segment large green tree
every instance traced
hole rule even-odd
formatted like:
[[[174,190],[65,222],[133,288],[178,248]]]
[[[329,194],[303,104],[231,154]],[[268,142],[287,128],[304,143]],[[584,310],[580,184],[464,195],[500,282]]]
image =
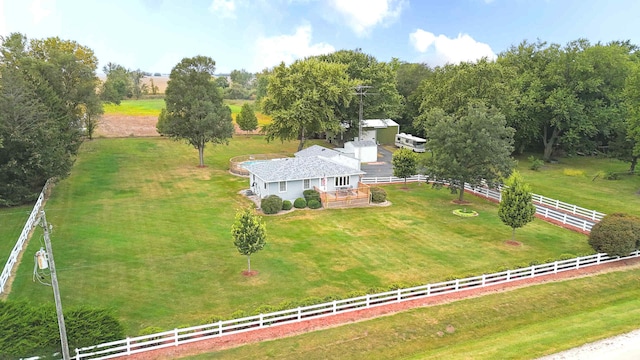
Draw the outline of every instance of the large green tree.
[[[515,170],[505,182],[506,187],[502,190],[498,213],[502,222],[512,228],[512,240],[515,240],[515,233],[516,229],[524,226],[533,220],[535,216],[536,210],[535,206],[532,201],[532,195],[529,187],[524,181],[521,175]]]
[[[252,209],[242,209],[237,212],[234,224],[232,225],[231,232],[234,239],[234,244],[240,254],[247,256],[248,268],[248,272],[251,273],[251,267],[250,256],[254,253],[263,249],[266,244],[266,238],[267,236],[265,223],[255,213]]]
[[[314,58],[299,60],[288,66],[282,63],[272,71],[269,77],[266,96],[262,100],[263,111],[272,116],[273,121],[264,127],[268,142],[278,138],[283,141],[295,139],[299,140],[298,151],[303,149],[306,139],[316,133],[328,131],[336,133],[341,131],[341,117],[340,109],[348,107],[353,98],[353,89],[356,83],[348,78],[346,71],[346,65],[335,63],[324,62]]]
[[[459,201],[463,201],[464,189],[464,184],[468,183],[472,186],[479,186],[484,183],[490,186],[494,186],[503,178],[509,176],[515,164],[511,156],[513,149],[513,138],[514,130],[506,125],[505,117],[495,107],[487,108],[482,102],[475,102],[467,105],[467,111],[461,115],[447,115],[441,108],[435,108],[420,115],[418,123],[423,125],[428,139],[426,146],[433,154],[426,162],[427,174],[437,180],[436,184],[449,183],[450,189],[454,192],[459,192]]]
[[[629,75],[626,80],[624,94],[625,116],[624,124],[618,127],[618,135],[613,142],[611,148],[613,155],[619,159],[630,163],[630,171],[634,172],[640,155],[640,54],[636,54],[632,59],[629,69]]]
[[[207,143],[220,144],[227,144],[233,133],[233,126],[230,108],[223,103],[221,92],[213,78],[215,67],[215,61],[209,57],[201,56],[190,58],[185,58],[172,69],[165,93],[166,108],[162,110],[158,120],[157,129],[160,134],[166,135],[176,140],[184,140],[198,150],[200,167],[204,167],[204,149]]]
[[[0,84],[3,98],[0,110],[0,134],[4,147],[0,152],[0,160],[2,191],[8,193],[0,195],[6,201],[4,205],[12,205],[32,200],[50,177],[64,177],[68,175],[82,140],[82,129],[85,119],[100,111],[100,101],[96,92],[99,82],[95,73],[97,62],[92,50],[75,42],[56,38],[26,40],[25,36],[15,33],[2,39],[0,50]]]
[[[396,72],[398,63],[394,62],[389,63],[378,61],[374,56],[363,53],[360,49],[354,50],[342,50],[329,54],[316,57],[325,62],[342,64],[346,66],[345,70],[350,80],[354,81],[354,84],[362,86],[358,92],[365,93],[358,100],[349,103],[340,108],[341,122],[349,125],[348,130],[350,136],[357,136],[359,127],[358,121],[359,117],[360,100],[362,100],[363,119],[382,118],[399,119],[403,108],[403,97],[398,93]],[[356,92],[355,87],[351,92]]]
[[[126,68],[121,65],[109,62],[102,69],[106,76],[106,78],[101,87],[100,95],[103,101],[112,103],[119,105],[122,100],[133,96],[133,85],[130,73]]]
[[[397,121],[403,132],[420,135],[424,135],[422,129],[416,129],[413,125],[414,120],[419,116],[419,110],[421,101],[421,97],[418,90],[421,82],[431,76],[433,70],[423,63],[410,63],[402,62],[397,65],[397,88],[399,93],[403,98],[403,109]]]

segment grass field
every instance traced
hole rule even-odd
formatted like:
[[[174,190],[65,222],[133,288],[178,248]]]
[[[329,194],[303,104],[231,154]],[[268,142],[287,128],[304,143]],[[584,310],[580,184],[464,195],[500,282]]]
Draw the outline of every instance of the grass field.
[[[192,357],[191,359],[330,359],[533,359],[636,329],[640,320],[640,270],[636,269],[574,280],[539,285],[438,306],[416,309],[393,315],[273,341],[268,341]]]
[[[159,98],[155,99],[123,100],[120,105],[104,103],[104,113],[108,115],[144,116],[158,116],[165,105],[164,99]],[[243,104],[247,102],[252,103],[254,101],[242,100],[225,100],[225,102],[230,108],[232,112],[232,116],[234,120],[236,116],[240,111]],[[256,112],[256,116],[260,127],[271,122],[271,117],[260,112]]]
[[[621,175],[620,180],[607,180],[602,176],[608,172],[624,172],[628,170],[629,164],[613,159],[590,157],[581,157],[563,158],[556,164],[546,164],[538,171],[529,170],[530,162],[524,157],[518,158],[519,164],[518,168],[535,193],[606,213],[624,212],[640,216],[640,175]]]
[[[4,267],[15,244],[32,210],[33,206],[22,206],[13,208],[0,210],[0,271]]]
[[[543,261],[567,254],[575,255],[590,252],[586,237],[537,220],[516,233],[522,247],[510,247],[503,242],[510,238],[510,229],[499,221],[495,204],[469,196],[479,217],[465,219],[452,215],[454,194],[417,184],[386,187],[392,206],[337,210],[297,211],[285,215],[265,217],[269,236],[267,248],[252,257],[252,267],[261,273],[256,277],[244,278],[241,274],[247,259],[237,253],[229,233],[235,210],[250,204],[238,191],[248,187],[247,179],[228,174],[228,159],[237,155],[255,153],[294,153],[297,143],[266,143],[262,137],[238,137],[227,146],[207,147],[205,158],[208,168],[197,169],[197,153],[191,147],[165,139],[102,139],[85,143],[70,177],[57,185],[46,207],[48,221],[54,225],[53,241],[63,301],[67,306],[83,304],[113,308],[131,335],[148,326],[167,328],[205,323],[213,315],[227,316],[239,309],[250,312],[262,305],[277,305],[282,302],[331,295],[345,296],[353,291],[366,291],[396,283],[407,284],[436,282],[455,275],[464,276],[496,271],[498,267],[526,265],[532,260]],[[10,298],[41,302],[52,301],[50,289],[31,283],[32,264],[26,260],[19,269]],[[36,251],[39,243],[31,241],[25,260]]]

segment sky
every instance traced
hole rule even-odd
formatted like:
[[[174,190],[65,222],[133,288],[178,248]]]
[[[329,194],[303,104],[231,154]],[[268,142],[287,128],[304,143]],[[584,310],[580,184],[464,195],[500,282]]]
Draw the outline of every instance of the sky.
[[[408,62],[420,62],[435,66],[464,61],[474,61],[482,57],[492,58],[525,40],[534,42],[538,39],[563,45],[579,38],[585,38],[594,43],[625,39],[640,45],[640,1],[634,0],[108,0],[0,0],[0,37],[18,31],[33,40],[56,36],[92,48],[99,61],[98,73],[107,62],[119,63],[127,68],[166,74],[183,58],[199,55],[209,56],[216,61],[216,73],[228,73],[236,69],[257,72],[284,62],[288,65],[297,59],[344,49],[350,50],[359,49],[381,61],[390,61],[393,57]]]

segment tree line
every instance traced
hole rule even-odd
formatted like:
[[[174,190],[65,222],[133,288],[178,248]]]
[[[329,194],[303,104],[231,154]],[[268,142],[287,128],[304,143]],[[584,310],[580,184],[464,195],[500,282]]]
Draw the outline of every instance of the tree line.
[[[95,72],[98,61],[92,50],[75,42],[54,37],[45,39],[28,39],[22,34],[14,33],[1,39],[0,52],[0,206],[11,206],[34,201],[48,178],[68,176],[83,137],[83,130],[102,113],[102,105],[96,90],[100,84]]]

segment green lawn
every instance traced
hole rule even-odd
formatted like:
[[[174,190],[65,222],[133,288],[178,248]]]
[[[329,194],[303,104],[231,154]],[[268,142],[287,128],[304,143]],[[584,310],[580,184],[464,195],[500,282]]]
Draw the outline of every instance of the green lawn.
[[[444,305],[415,309],[398,314],[272,341],[268,341],[191,357],[188,359],[336,359],[533,359],[636,329],[640,320],[640,269],[636,269],[561,282],[545,284],[460,301]]]
[[[7,261],[12,250],[15,245],[28,218],[33,208],[32,206],[20,206],[22,207],[8,208],[4,208],[0,209],[0,271],[3,269]]]
[[[640,215],[640,176],[634,175],[621,175],[621,180],[606,180],[602,175],[608,172],[624,172],[629,169],[629,164],[613,159],[590,157],[581,157],[561,158],[559,162],[554,164],[546,164],[538,171],[529,170],[530,162],[524,156],[519,159],[518,168],[524,178],[531,186],[532,192],[590,209],[606,213],[621,212]]]
[[[296,211],[286,215],[265,217],[269,238],[265,249],[252,257],[252,267],[261,272],[257,277],[245,278],[240,274],[246,265],[246,258],[238,254],[232,243],[230,228],[236,210],[250,203],[237,192],[248,187],[248,180],[228,174],[228,161],[232,156],[255,153],[294,153],[297,142],[267,144],[262,137],[237,137],[227,146],[207,147],[205,158],[208,168],[197,168],[197,152],[185,144],[164,139],[100,139],[85,143],[70,177],[59,183],[46,207],[48,221],[54,225],[53,243],[64,305],[86,304],[113,308],[132,336],[147,325],[168,328],[205,323],[214,315],[227,316],[239,309],[251,312],[261,305],[277,305],[282,302],[331,295],[345,296],[354,291],[363,291],[396,283],[409,284],[436,282],[452,276],[464,276],[496,271],[503,266],[527,265],[532,260],[543,261],[567,254],[577,255],[590,252],[586,237],[537,220],[516,233],[523,247],[506,246],[503,242],[510,238],[510,230],[499,221],[495,204],[470,196],[471,207],[481,214],[475,218],[462,218],[452,215],[454,194],[420,184],[386,186],[392,206],[337,210]],[[31,283],[31,261],[24,261],[19,270],[10,298],[39,302],[52,301],[50,289]],[[38,242],[32,240],[25,256],[26,260],[37,250]]]

